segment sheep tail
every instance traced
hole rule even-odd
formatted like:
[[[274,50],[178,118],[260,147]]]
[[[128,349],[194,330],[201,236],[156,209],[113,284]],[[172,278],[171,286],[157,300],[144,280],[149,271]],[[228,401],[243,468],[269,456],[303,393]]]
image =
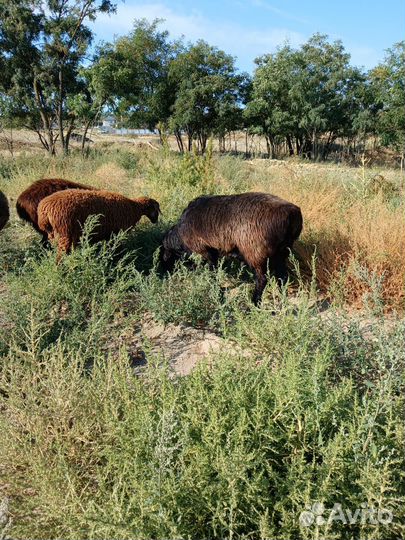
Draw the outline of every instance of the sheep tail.
[[[39,227],[42,232],[46,232],[48,236],[48,238],[52,239],[53,237],[53,228],[48,216],[49,215],[44,215],[46,216],[40,216],[39,221]]]
[[[288,214],[288,236],[292,244],[300,235],[302,231],[303,225],[303,220],[301,210],[297,207],[293,207]]]
[[[16,203],[16,207],[17,213],[20,218],[21,219],[28,222],[31,222],[31,218],[24,207],[17,201]]]

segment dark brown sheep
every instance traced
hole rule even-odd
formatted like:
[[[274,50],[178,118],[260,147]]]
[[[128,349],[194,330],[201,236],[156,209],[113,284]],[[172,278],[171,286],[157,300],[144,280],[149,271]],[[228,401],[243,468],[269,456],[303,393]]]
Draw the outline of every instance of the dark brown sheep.
[[[149,198],[130,199],[116,193],[99,190],[95,191],[85,190],[67,190],[52,194],[41,201],[38,207],[38,227],[47,234],[49,239],[58,238],[58,252],[69,252],[72,246],[77,246],[82,232],[82,228],[87,218],[92,215],[99,215],[100,219],[91,239],[95,242],[109,238],[111,234],[128,229],[136,225],[143,215],[147,216],[153,224],[157,222],[160,211],[158,202]]]
[[[178,223],[165,235],[161,252],[161,260],[163,268],[170,271],[177,259],[183,254],[198,253],[215,266],[219,256],[230,255],[242,258],[255,272],[256,277],[253,301],[256,305],[260,302],[262,294],[267,282],[266,274],[268,266],[282,285],[288,278],[286,262],[289,250],[301,232],[303,224],[302,215],[299,207],[270,194],[252,192],[227,196],[203,196],[193,200],[183,212]]]
[[[2,230],[8,222],[10,214],[9,213],[9,207],[7,198],[4,193],[0,191],[0,230]]]
[[[96,188],[58,178],[45,178],[37,181],[32,184],[25,190],[21,193],[17,200],[16,206],[17,212],[20,218],[32,224],[35,230],[39,232],[42,236],[42,242],[45,246],[48,245],[48,236],[46,232],[40,230],[38,226],[38,214],[37,212],[39,203],[46,197],[56,192],[57,192],[69,189],[84,189],[95,190]]]

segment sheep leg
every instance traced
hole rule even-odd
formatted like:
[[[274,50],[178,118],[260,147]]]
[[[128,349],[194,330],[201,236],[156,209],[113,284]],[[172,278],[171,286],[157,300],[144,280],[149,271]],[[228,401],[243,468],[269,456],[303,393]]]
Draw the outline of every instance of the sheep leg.
[[[162,246],[161,246],[159,254],[160,263],[162,268],[164,272],[172,272],[175,265],[175,263],[180,257],[176,252],[172,250],[166,249]]]
[[[41,240],[41,244],[43,248],[48,250],[49,249],[51,248],[51,245],[49,241],[47,233],[45,233],[41,232],[42,237]]]
[[[33,227],[41,236],[41,244],[45,249],[49,249],[51,246],[48,237],[48,232],[45,231],[40,229],[38,225],[36,223],[32,223]]]
[[[288,272],[286,262],[286,257],[282,254],[276,254],[270,261],[270,266],[272,270],[278,284],[280,288],[284,286],[287,282],[288,278]]]
[[[200,253],[208,262],[211,269],[215,269],[217,267],[219,258],[219,251],[214,248],[207,247],[205,250],[200,252]]]
[[[59,263],[62,257],[63,253],[68,254],[70,253],[73,243],[72,239],[65,237],[60,237],[58,243],[57,259],[57,263]]]
[[[255,287],[252,299],[254,305],[258,306],[261,301],[263,292],[267,284],[267,264],[262,266],[255,269]]]

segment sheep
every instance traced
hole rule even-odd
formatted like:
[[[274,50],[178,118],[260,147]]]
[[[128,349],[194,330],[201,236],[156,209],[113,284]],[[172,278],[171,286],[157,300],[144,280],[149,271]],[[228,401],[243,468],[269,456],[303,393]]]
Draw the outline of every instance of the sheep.
[[[4,193],[0,190],[0,231],[4,228],[8,221],[10,216],[9,211],[9,207],[7,198]]]
[[[193,200],[183,212],[177,224],[168,231],[163,239],[160,255],[163,270],[170,271],[179,257],[184,254],[196,253],[201,255],[214,267],[217,263],[219,256],[229,255],[239,257],[255,271],[255,288],[252,300],[256,306],[260,303],[263,291],[267,283],[267,271],[268,267],[274,274],[280,285],[285,284],[288,278],[286,260],[289,250],[302,231],[303,221],[301,211],[299,207],[276,196],[268,194],[251,192],[226,196],[202,196]]]
[[[47,232],[41,231],[38,225],[38,213],[37,213],[39,202],[46,197],[56,192],[69,189],[86,189],[95,190],[96,188],[58,178],[45,178],[37,181],[32,184],[18,196],[16,206],[17,212],[20,218],[32,224],[33,228],[42,235],[42,244],[46,247],[50,246],[49,245]]]
[[[159,202],[146,197],[135,199],[130,199],[116,193],[100,190],[76,190],[59,191],[47,197],[40,202],[38,208],[38,226],[51,240],[58,236],[58,258],[64,252],[69,253],[72,247],[78,244],[82,232],[82,228],[87,218],[92,215],[100,215],[100,220],[92,236],[92,241],[95,242],[109,238],[111,234],[134,227],[143,215],[147,216],[152,223],[156,223],[160,212]]]

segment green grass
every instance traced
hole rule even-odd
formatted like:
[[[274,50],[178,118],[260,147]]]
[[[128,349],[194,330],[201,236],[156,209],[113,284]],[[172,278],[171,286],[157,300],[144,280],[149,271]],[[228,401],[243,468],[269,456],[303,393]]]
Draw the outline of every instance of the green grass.
[[[348,270],[343,267],[340,283],[336,275],[328,297],[331,307],[323,314],[320,273],[324,272],[324,251],[304,264],[293,259],[291,288],[281,292],[270,282],[262,308],[251,305],[252,275],[234,263],[225,263],[214,272],[196,258],[192,265],[180,263],[171,276],[162,276],[156,263],[156,250],[166,228],[174,221],[188,200],[210,186],[216,192],[250,189],[259,183],[272,185],[272,177],[235,158],[187,157],[195,161],[190,173],[181,158],[164,152],[133,155],[111,148],[82,160],[77,155],[61,161],[24,156],[2,166],[1,188],[13,197],[44,170],[89,183],[108,183],[125,193],[151,194],[162,202],[163,221],[155,227],[144,221],[136,230],[92,247],[87,240],[93,224],[88,224],[82,246],[56,264],[56,252],[41,250],[36,233],[13,217],[10,224],[0,235],[0,509],[0,538],[129,539],[201,538],[342,539],[362,538],[389,540],[404,537],[404,394],[403,319],[393,312],[388,319],[383,276],[357,259],[353,272],[364,284],[362,312],[355,312],[344,294]],[[147,358],[146,368],[135,365],[129,349],[145,312],[160,321],[211,329],[224,339],[224,346],[185,377],[175,377],[161,354],[152,353],[147,339],[139,343]],[[305,527],[300,522],[300,514],[317,502],[330,509],[339,502],[345,512],[371,508],[391,510],[394,520],[387,524],[358,518],[352,525],[338,521]],[[316,214],[313,210],[301,245],[306,249],[320,231],[313,229]],[[317,172],[305,172],[300,180],[307,188],[323,186]],[[346,210],[361,199],[354,189],[344,190]],[[377,199],[387,216],[401,203]],[[328,178],[326,192],[334,190],[340,180]],[[372,195],[364,204],[377,205]]]

